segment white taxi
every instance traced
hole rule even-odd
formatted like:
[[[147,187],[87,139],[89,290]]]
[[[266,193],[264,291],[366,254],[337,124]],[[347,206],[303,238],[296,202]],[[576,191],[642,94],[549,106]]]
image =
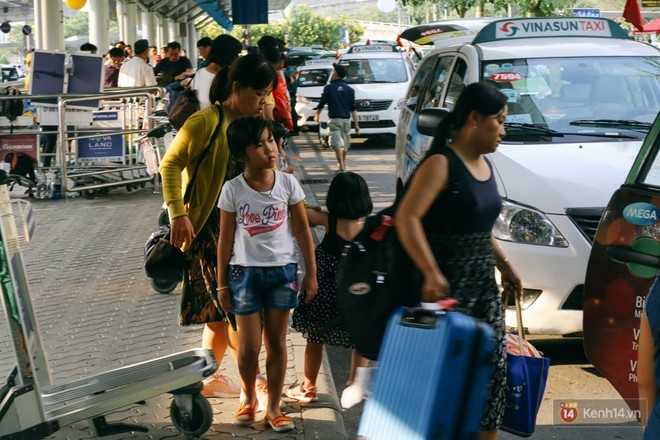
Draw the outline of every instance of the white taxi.
[[[313,120],[323,91],[324,86],[328,84],[332,75],[334,59],[323,58],[323,59],[308,60],[302,65],[297,68],[298,74],[298,86],[296,96],[296,104],[295,108],[298,116],[298,127],[315,127],[319,124]]]
[[[508,97],[507,134],[495,153],[490,156],[504,206],[492,232],[524,280],[523,314],[527,332],[534,334],[581,334],[585,272],[595,232],[609,197],[625,178],[660,107],[660,50],[650,45],[631,40],[626,32],[610,19],[566,17],[467,21],[440,22],[406,30],[401,37],[419,41],[423,38],[437,46],[418,66],[407,95],[408,106],[401,111],[396,144],[397,189],[402,188],[430,145],[435,127],[444,113],[439,108],[450,109],[466,84],[484,80],[495,81]],[[515,327],[515,314],[510,308],[507,312],[507,323]]]
[[[351,46],[347,52],[339,58],[338,62],[347,67],[348,73],[344,81],[354,89],[361,136],[382,135],[396,136],[397,125],[404,98],[412,76],[413,66],[407,54],[401,52],[396,45],[381,43],[379,44],[361,44]],[[320,117],[319,136],[322,144],[327,145],[328,134],[328,125],[327,106],[321,113]],[[355,133],[352,127],[351,133]]]

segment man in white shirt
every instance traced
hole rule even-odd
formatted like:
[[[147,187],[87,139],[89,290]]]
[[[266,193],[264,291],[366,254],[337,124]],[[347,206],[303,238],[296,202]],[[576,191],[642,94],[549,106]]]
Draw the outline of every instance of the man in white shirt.
[[[134,47],[135,56],[122,64],[119,72],[118,87],[131,87],[152,86],[156,86],[156,81],[153,68],[149,63],[149,44],[146,39],[142,39],[135,42]]]

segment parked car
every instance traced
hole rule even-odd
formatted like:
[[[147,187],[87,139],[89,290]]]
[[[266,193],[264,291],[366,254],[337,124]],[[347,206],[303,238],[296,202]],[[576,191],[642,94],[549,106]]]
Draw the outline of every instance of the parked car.
[[[434,44],[435,48],[419,65],[409,88],[399,122],[396,143],[397,189],[401,190],[430,145],[439,116],[438,108],[451,109],[466,84],[484,80],[496,82],[508,97],[507,136],[490,157],[504,206],[492,232],[521,275],[524,285],[523,312],[527,332],[534,334],[581,334],[585,271],[590,250],[601,215],[609,197],[628,171],[660,107],[660,51],[653,46],[631,40],[626,32],[610,19],[564,17],[559,18],[480,19],[440,22],[406,30],[401,37]],[[511,306],[506,314],[507,324],[515,328],[515,314]]]
[[[24,77],[24,76],[18,67],[14,66],[4,65],[0,67],[2,78],[2,82],[10,82],[17,81]]]
[[[308,127],[306,128],[318,127],[318,123],[314,121],[315,114],[323,89],[330,81],[333,69],[333,63],[337,60],[324,58],[325,59],[318,59],[308,60],[302,65],[297,68],[298,74],[298,86],[296,96],[296,112],[298,116],[298,127]]]
[[[647,294],[653,281],[660,273],[660,157],[660,113],[636,158],[625,181],[613,195],[604,212],[596,233],[587,268],[585,284],[585,299],[583,320],[585,353],[590,361],[631,405],[637,405],[637,352],[641,314]]]
[[[405,95],[413,73],[413,65],[408,55],[400,51],[396,44],[382,44],[356,45],[351,46],[346,53],[340,57],[338,62],[347,67],[348,74],[344,81],[354,89],[361,136],[386,135],[394,137],[397,131],[397,124]],[[327,110],[327,106],[322,112],[319,119],[319,137],[322,144],[327,146],[329,133]],[[355,133],[352,120],[351,133]]]
[[[294,51],[288,53],[287,57],[287,61],[289,65],[297,67],[303,64],[308,60],[320,58],[321,54],[315,51]]]

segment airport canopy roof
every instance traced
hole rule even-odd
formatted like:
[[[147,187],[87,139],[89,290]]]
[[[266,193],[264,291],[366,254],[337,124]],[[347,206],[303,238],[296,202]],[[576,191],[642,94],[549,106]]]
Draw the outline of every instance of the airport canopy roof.
[[[222,26],[226,28],[232,24],[234,17],[231,0],[135,0],[139,10],[153,12],[162,17],[167,17],[176,21],[184,23],[194,19],[201,19],[209,15]],[[34,9],[33,0],[0,0],[0,17],[10,21],[34,21]],[[282,11],[292,0],[263,0],[267,5],[268,11]],[[111,18],[116,19],[116,0],[108,0],[110,5]],[[241,3],[249,8],[259,4],[259,2],[241,0]]]

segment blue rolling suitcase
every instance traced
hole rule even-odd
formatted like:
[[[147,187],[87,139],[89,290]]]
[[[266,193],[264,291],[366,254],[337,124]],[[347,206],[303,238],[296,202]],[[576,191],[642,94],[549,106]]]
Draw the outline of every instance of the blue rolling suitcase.
[[[379,364],[376,372],[371,396],[367,399],[358,429],[358,436],[368,440],[401,440],[442,439],[454,440],[477,439],[486,399],[485,394],[492,367],[490,359],[495,347],[494,332],[490,326],[460,312],[437,311],[420,308],[399,308],[390,318],[379,356]]]

